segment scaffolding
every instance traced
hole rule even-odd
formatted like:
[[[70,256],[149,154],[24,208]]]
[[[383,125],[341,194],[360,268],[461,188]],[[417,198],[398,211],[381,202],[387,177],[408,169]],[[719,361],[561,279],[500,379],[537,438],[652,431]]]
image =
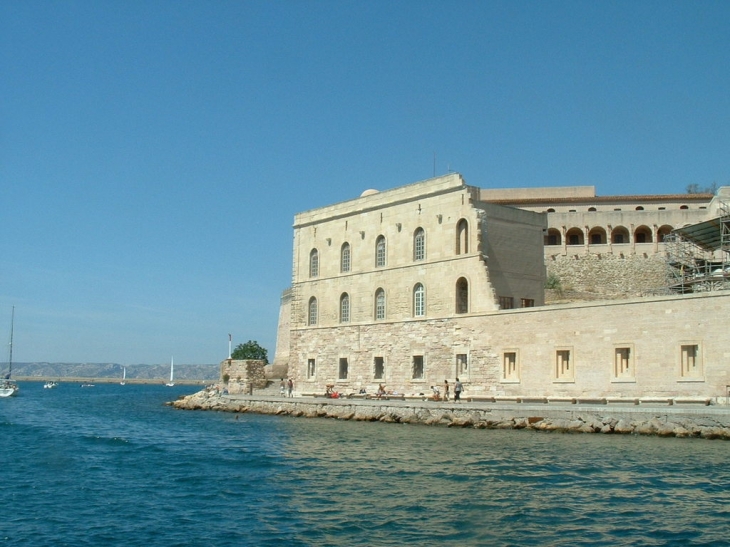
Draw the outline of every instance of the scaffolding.
[[[676,229],[666,236],[664,240],[666,252],[668,275],[668,288],[670,292],[679,294],[725,290],[730,289],[730,203],[720,200],[718,204],[718,216],[710,220]]]

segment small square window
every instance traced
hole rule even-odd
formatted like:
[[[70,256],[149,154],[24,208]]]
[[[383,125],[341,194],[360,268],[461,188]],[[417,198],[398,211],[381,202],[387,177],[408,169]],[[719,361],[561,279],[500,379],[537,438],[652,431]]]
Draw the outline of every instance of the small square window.
[[[700,348],[699,344],[684,344],[680,346],[680,375],[682,379],[699,380],[703,379],[704,375]]]
[[[615,380],[628,379],[632,379],[635,377],[634,368],[634,359],[632,346],[619,346],[614,348],[614,366],[613,375]]]
[[[520,380],[519,375],[517,355],[517,351],[507,351],[503,353],[503,364],[502,377],[503,381],[515,382]]]
[[[559,381],[572,381],[574,378],[574,364],[572,360],[572,351],[569,349],[560,349],[556,351],[555,358],[555,379]]]
[[[513,309],[514,307],[514,297],[509,297],[501,296],[500,295],[499,300],[500,309],[504,310],[509,309]]]

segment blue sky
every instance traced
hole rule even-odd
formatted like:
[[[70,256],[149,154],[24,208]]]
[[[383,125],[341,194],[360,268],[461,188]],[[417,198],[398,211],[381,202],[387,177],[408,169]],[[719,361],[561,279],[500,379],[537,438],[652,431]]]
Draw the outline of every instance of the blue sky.
[[[595,185],[600,195],[683,193],[689,183],[730,185],[730,2],[675,2],[369,1],[98,1],[6,0],[0,5],[0,328],[9,332],[11,306],[16,305],[14,361],[157,363],[216,363],[227,356],[229,332],[237,344],[253,338],[274,354],[280,294],[291,282],[292,224],[295,213],[356,197],[366,188],[387,189],[432,177],[451,170],[460,172],[469,184],[486,188],[579,185]]]

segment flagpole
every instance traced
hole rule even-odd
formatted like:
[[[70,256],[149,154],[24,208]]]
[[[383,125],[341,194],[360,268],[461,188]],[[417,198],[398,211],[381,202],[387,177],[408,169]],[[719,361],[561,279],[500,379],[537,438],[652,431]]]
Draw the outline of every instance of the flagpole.
[[[232,353],[231,350],[232,336],[229,332],[229,356],[228,358],[230,361]]]

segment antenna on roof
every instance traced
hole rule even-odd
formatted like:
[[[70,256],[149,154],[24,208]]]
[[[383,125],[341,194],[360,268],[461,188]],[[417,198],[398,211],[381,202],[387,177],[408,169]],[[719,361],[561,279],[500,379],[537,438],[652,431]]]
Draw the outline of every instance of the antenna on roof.
[[[437,176],[436,175],[436,153],[434,150],[433,157],[433,177]]]

